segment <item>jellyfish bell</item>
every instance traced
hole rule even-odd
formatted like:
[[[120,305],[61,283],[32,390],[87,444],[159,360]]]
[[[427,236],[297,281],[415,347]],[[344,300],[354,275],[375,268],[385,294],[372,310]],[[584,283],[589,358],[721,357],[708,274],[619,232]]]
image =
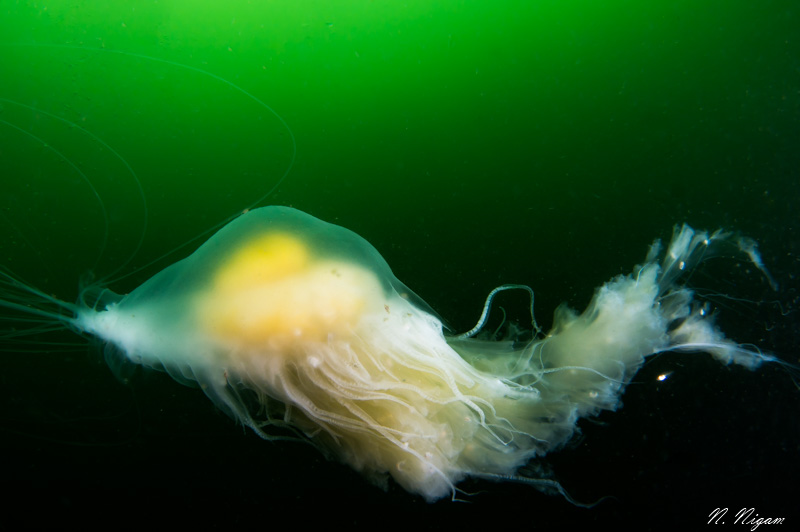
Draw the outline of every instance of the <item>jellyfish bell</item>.
[[[7,299],[3,306],[57,320],[109,344],[108,352],[145,367],[163,369],[182,383],[196,383],[220,409],[265,439],[284,437],[286,428],[310,440],[327,454],[351,466],[377,484],[385,485],[389,476],[408,491],[430,500],[454,495],[457,483],[468,476],[528,482],[540,488],[564,492],[555,481],[525,478],[519,471],[527,462],[560,448],[576,434],[578,419],[618,408],[621,393],[649,355],[675,349],[708,352],[723,362],[753,368],[774,358],[726,339],[703,308],[693,304],[693,293],[678,284],[680,270],[692,267],[718,245],[736,243],[732,234],[696,232],[687,226],[678,227],[663,256],[655,245],[643,264],[601,286],[583,314],[560,308],[551,332],[524,345],[476,339],[473,335],[446,336],[441,320],[396,277],[376,249],[355,233],[285,206],[252,209],[223,228],[190,256],[168,267],[124,297],[107,296],[103,305],[64,303],[4,275],[5,283],[42,300],[40,307],[23,306]]]
[[[389,472],[403,487],[434,499],[450,492],[460,476],[450,459],[472,440],[465,433],[493,420],[494,414],[485,412],[482,387],[497,388],[496,379],[486,379],[446,345],[440,322],[394,276],[378,252],[357,234],[289,208],[274,207],[252,210],[224,228],[188,258],[164,270],[123,299],[99,312],[87,307],[78,310],[75,326],[110,342],[133,361],[150,367],[163,368],[181,380],[194,380],[225,411],[267,439],[269,424],[291,425],[340,458],[377,482]]]

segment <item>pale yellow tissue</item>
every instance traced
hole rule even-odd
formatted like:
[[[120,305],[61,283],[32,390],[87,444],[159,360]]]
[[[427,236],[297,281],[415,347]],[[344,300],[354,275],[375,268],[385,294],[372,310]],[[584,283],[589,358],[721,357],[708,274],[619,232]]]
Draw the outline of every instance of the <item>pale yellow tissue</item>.
[[[203,295],[201,318],[204,323],[204,329],[227,344],[243,348],[270,348],[271,353],[279,352],[288,353],[308,342],[323,342],[352,334],[366,309],[379,307],[382,300],[382,289],[372,273],[356,265],[340,261],[314,260],[305,244],[297,238],[283,234],[270,234],[256,239],[234,254],[231,259],[221,266],[209,293]]]

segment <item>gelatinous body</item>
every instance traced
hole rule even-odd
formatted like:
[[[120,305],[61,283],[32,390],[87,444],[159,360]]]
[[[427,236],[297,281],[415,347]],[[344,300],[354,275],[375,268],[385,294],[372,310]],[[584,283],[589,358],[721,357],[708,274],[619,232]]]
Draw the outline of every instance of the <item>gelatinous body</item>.
[[[249,211],[222,229],[189,257],[170,266],[124,297],[105,297],[105,308],[59,302],[6,276],[5,282],[75,314],[59,319],[108,343],[108,353],[144,366],[166,370],[180,382],[197,384],[221,409],[263,437],[276,437],[275,428],[294,430],[380,485],[390,476],[409,491],[431,500],[452,494],[456,483],[465,477],[515,478],[521,465],[562,446],[575,434],[577,419],[617,408],[621,393],[648,355],[674,349],[707,351],[722,361],[752,368],[772,358],[738,346],[716,329],[703,308],[693,304],[693,292],[676,284],[682,271],[700,261],[713,247],[736,241],[731,235],[697,233],[687,226],[678,228],[662,259],[658,243],[632,274],[617,277],[598,289],[587,310],[579,315],[561,306],[551,332],[522,346],[510,342],[446,336],[439,318],[396,278],[378,252],[357,234],[290,208],[270,207]],[[3,305],[47,316],[53,312],[8,301]],[[747,253],[757,253],[750,240]]]

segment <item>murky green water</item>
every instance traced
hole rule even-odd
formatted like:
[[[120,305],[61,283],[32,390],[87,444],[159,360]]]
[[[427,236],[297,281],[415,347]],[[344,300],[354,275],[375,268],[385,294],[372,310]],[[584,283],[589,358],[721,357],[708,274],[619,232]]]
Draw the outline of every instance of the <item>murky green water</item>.
[[[598,285],[641,261],[652,238],[668,238],[675,223],[736,229],[756,239],[781,291],[773,294],[765,280],[733,259],[696,273],[693,285],[756,303],[712,297],[721,311],[720,324],[737,340],[756,343],[789,359],[797,355],[797,215],[800,181],[797,9],[792,2],[603,2],[500,2],[230,2],[211,6],[196,2],[22,3],[0,4],[0,256],[3,266],[62,299],[75,299],[79,277],[89,270],[112,279],[111,288],[124,293],[195,248],[215,226],[254,203],[290,205],[360,233],[377,247],[400,277],[459,331],[472,326],[487,291],[502,283],[526,283],[535,288],[539,320],[546,325],[560,301],[581,308]],[[16,355],[12,345],[3,371],[5,439],[19,466],[12,475],[22,499],[80,509],[107,489],[137,500],[148,483],[169,484],[185,506],[224,496],[226,481],[237,485],[227,503],[248,512],[257,501],[347,497],[333,492],[339,475],[374,504],[420,505],[398,491],[386,495],[309,450],[261,444],[215,413],[199,393],[148,375],[133,393],[120,386],[86,347]],[[622,413],[611,415],[576,452],[574,462],[619,461],[608,469],[569,469],[570,450],[555,458],[564,486],[587,499],[621,493],[622,505],[594,515],[620,519],[632,505],[654,518],[684,492],[702,509],[735,503],[697,498],[714,490],[742,495],[742,505],[780,499],[787,463],[796,473],[797,392],[782,373],[744,374],[678,356],[631,388]],[[577,510],[526,488],[480,484],[469,488],[499,492],[567,517]],[[679,384],[670,389],[652,382],[660,369],[677,371]],[[523,320],[525,304],[511,298],[504,305]],[[706,523],[698,516],[677,512],[673,522]],[[724,428],[690,428],[712,417]],[[689,473],[672,472],[675,458]],[[775,503],[772,514],[795,510]],[[739,473],[742,483],[724,485]],[[486,504],[504,504],[490,494]]]

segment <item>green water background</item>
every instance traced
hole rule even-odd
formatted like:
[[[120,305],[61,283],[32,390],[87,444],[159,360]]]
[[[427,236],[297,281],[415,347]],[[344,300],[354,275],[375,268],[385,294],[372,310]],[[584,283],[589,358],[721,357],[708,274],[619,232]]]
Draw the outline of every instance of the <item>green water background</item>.
[[[290,173],[261,204],[290,205],[358,232],[379,249],[398,277],[426,300],[457,331],[471,327],[487,292],[501,283],[526,283],[536,290],[539,321],[549,325],[553,309],[563,301],[581,309],[598,285],[641,261],[652,238],[668,238],[675,223],[735,229],[759,241],[765,262],[782,288],[778,295],[742,261],[731,261],[694,276],[695,285],[753,300],[720,317],[720,324],[735,338],[796,358],[796,321],[800,139],[800,13],[793,1],[541,2],[500,0],[492,2],[143,2],[0,3],[0,149],[0,255],[4,265],[36,286],[70,301],[77,295],[77,279],[88,270],[114,278],[111,288],[123,294],[200,244],[209,230],[271,190],[294,160]],[[75,374],[85,372],[86,355],[71,355],[63,369],[42,356],[24,360],[12,369],[26,374],[33,392],[60,386],[74,398]],[[524,319],[525,301],[505,300],[511,318]],[[98,360],[86,382],[113,381]],[[775,472],[761,472],[758,481],[773,486],[786,479]],[[773,422],[781,438],[797,434],[797,426]],[[759,388],[750,373],[735,385]],[[589,483],[586,497],[607,493]],[[717,485],[719,472],[709,474],[707,485]],[[714,364],[693,371],[720,371]],[[187,405],[204,400],[187,394]]]

